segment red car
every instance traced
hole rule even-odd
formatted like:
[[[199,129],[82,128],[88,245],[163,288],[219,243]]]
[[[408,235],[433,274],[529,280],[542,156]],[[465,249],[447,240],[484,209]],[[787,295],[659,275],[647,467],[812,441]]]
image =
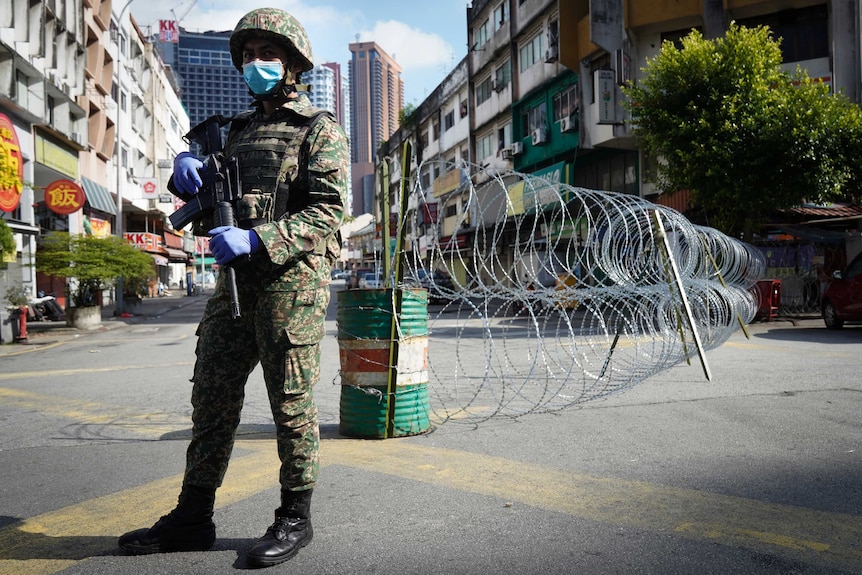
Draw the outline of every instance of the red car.
[[[838,271],[833,274],[834,279],[829,282],[823,295],[821,303],[821,310],[827,329],[841,329],[846,321],[862,321],[862,253],[859,253],[851,262],[843,272]]]

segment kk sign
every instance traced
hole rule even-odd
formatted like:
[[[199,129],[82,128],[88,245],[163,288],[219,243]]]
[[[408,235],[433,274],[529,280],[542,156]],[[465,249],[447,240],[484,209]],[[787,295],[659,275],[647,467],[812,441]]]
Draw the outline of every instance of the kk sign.
[[[68,215],[78,211],[83,207],[86,198],[83,189],[73,181],[64,179],[54,181],[45,188],[45,202],[47,207],[56,214],[64,215]]]
[[[9,212],[15,210],[19,203],[23,186],[23,171],[24,163],[18,139],[13,125],[7,116],[0,114],[0,211]]]
[[[161,237],[157,234],[145,232],[136,232],[130,233],[124,233],[124,238],[138,248],[148,252],[156,252],[160,251],[161,245]]]

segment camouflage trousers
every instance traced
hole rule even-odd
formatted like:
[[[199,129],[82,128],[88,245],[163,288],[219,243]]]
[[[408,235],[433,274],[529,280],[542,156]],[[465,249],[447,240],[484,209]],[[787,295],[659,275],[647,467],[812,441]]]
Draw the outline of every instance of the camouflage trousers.
[[[279,479],[282,489],[297,491],[313,488],[317,480],[319,465],[319,438],[318,413],[312,390],[320,376],[320,342],[324,333],[324,319],[330,296],[328,288],[289,292],[272,292],[240,286],[241,317],[232,318],[229,293],[220,280],[215,293],[208,302],[199,327],[192,389],[193,423],[192,438],[187,451],[185,483],[208,487],[221,486],[232,450],[243,404],[247,379],[260,361],[276,430],[278,453],[281,463]]]

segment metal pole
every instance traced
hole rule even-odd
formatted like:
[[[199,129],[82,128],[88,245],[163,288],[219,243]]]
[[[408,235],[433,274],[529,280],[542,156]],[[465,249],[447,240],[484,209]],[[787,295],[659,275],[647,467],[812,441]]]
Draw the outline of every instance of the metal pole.
[[[122,84],[121,79],[124,54],[122,48],[121,39],[123,28],[122,21],[126,11],[134,0],[127,0],[120,13],[118,19],[117,52],[117,79],[118,87],[117,94],[118,100],[117,104],[116,137],[115,147],[116,159],[116,197],[117,203],[116,226],[116,235],[120,238],[124,238],[123,219],[123,201],[121,183],[122,164],[121,160],[122,144],[121,134],[122,116]],[[118,277],[116,284],[115,307],[115,315],[120,315],[124,313],[124,294],[123,277]]]

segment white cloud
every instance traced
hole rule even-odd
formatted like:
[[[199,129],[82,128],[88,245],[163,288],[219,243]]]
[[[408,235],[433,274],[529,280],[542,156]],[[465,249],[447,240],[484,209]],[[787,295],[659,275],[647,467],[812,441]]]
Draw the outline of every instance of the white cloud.
[[[449,63],[453,53],[453,48],[440,35],[428,33],[395,20],[377,21],[372,30],[365,30],[360,33],[360,41],[374,41],[379,45],[392,57],[397,61],[404,71],[421,68],[435,67]]]

